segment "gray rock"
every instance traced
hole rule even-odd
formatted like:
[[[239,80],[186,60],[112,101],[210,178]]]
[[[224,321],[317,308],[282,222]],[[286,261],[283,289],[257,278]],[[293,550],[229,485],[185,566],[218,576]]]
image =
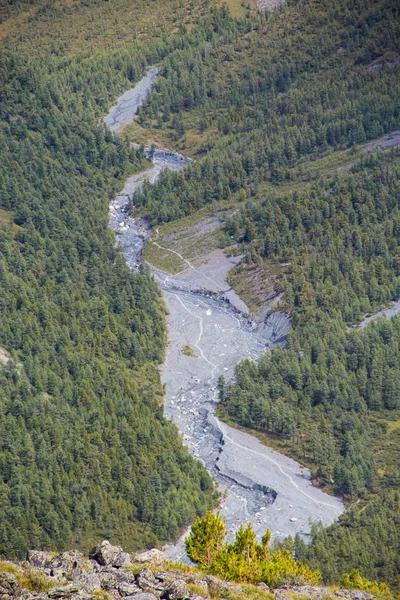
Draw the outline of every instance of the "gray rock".
[[[76,569],[72,575],[72,581],[77,584],[81,586],[87,592],[91,592],[95,591],[100,590],[101,586],[101,582],[100,578],[98,574],[89,572],[83,569]]]
[[[359,590],[341,589],[335,592],[336,597],[337,596],[350,599],[353,600],[371,600],[376,597],[366,592]]]
[[[177,579],[181,579],[182,577],[181,573],[177,573],[170,571],[158,571],[160,572],[156,572],[156,578],[161,581],[169,581],[169,582],[173,581]]]
[[[131,563],[131,558],[129,553],[123,552],[121,547],[117,546],[113,546],[106,540],[105,540],[90,551],[89,556],[90,559],[97,562],[100,566],[113,566],[118,568],[126,566]]]
[[[121,582],[134,583],[136,579],[134,572],[129,569],[119,568],[121,569],[113,569],[114,573],[115,578],[116,577],[117,581]]]
[[[51,589],[47,594],[50,598],[64,598],[69,597],[73,594],[75,594],[81,590],[81,586],[74,584],[69,585],[61,586]]]
[[[288,596],[280,592],[276,592],[275,595],[275,600],[291,600],[290,596]]]
[[[112,546],[108,540],[104,540],[89,552],[89,558],[97,561],[100,565],[105,566],[112,565],[116,558],[118,554],[122,553],[122,547]]]
[[[157,549],[153,548],[153,549],[143,552],[135,554],[133,558],[134,562],[143,563],[148,563],[156,565],[160,565],[167,562],[168,558],[165,553]]]
[[[5,597],[9,595],[13,595],[17,592],[18,588],[18,582],[16,577],[14,574],[5,572],[0,570],[0,597]]]
[[[123,583],[134,584],[136,579],[135,578],[135,574],[131,570],[120,568],[122,569],[118,569],[113,567],[107,567],[106,569],[102,570],[98,573],[101,583],[102,588],[108,591],[116,588],[118,584]]]
[[[109,591],[116,588],[117,583],[115,578],[112,574],[108,573],[99,573],[99,576],[101,584],[101,588],[106,591]]]
[[[138,593],[141,592],[140,588],[134,584],[124,582],[118,585],[118,590],[121,596],[124,596],[122,597],[133,595]]]
[[[158,582],[154,576],[153,572],[148,568],[144,568],[137,574],[136,579],[138,586],[144,590],[151,588],[155,588]]]
[[[285,588],[291,591],[304,597],[308,597],[313,598],[316,600],[321,597],[326,597],[334,598],[333,594],[328,588],[319,586],[303,585],[298,586],[294,586],[290,585],[291,586],[285,586]]]
[[[141,592],[141,593],[134,595],[125,597],[125,600],[158,600],[158,599],[155,595],[151,593]]]
[[[184,600],[188,595],[188,589],[186,583],[183,579],[178,579],[170,584],[167,588],[163,597],[169,600]]]
[[[118,568],[126,566],[130,564],[131,564],[131,558],[129,553],[125,552],[118,552],[114,558],[112,562],[113,566]]]
[[[271,591],[268,585],[264,582],[259,582],[256,586],[256,587],[266,591],[269,592]]]
[[[78,567],[82,567],[85,562],[84,555],[78,551],[75,550],[71,551],[62,553],[52,560],[50,564],[50,568],[56,573],[66,575],[70,574],[72,571]]]
[[[43,551],[35,550],[28,550],[28,561],[31,566],[35,568],[39,568],[41,569],[50,567],[53,557],[52,553]]]

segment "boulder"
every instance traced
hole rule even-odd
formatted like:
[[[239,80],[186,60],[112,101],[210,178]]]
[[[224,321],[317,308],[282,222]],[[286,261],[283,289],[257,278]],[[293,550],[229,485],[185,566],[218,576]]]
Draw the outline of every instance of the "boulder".
[[[290,586],[286,588],[291,592],[293,592],[304,597],[309,597],[317,600],[322,597],[325,598],[334,598],[333,594],[328,588],[324,587],[315,586],[307,585],[301,585],[297,586]]]
[[[155,565],[160,565],[168,561],[167,555],[163,552],[155,548],[153,549],[135,554],[133,558],[133,562],[144,563],[149,563]]]
[[[122,582],[118,586],[118,590],[121,596],[125,597],[136,594],[141,591],[139,587],[134,584]]]
[[[108,567],[102,570],[98,573],[101,583],[101,587],[106,590],[111,590],[116,588],[121,583],[134,584],[136,580],[135,575],[131,570],[120,568],[122,569],[118,569],[113,567]]]
[[[101,584],[101,588],[107,592],[112,590],[115,589],[118,584],[115,578],[112,574],[108,573],[100,572],[99,575],[98,573]]]
[[[114,558],[113,562],[112,563],[113,566],[118,568],[127,566],[128,565],[132,563],[131,558],[129,553],[125,552],[118,552]]]
[[[336,597],[337,596],[350,599],[351,600],[371,600],[376,597],[366,592],[360,590],[342,589],[341,589],[335,592]]]
[[[163,582],[166,581],[170,582],[183,577],[180,573],[176,573],[171,571],[158,571],[155,576],[158,580]]]
[[[89,552],[89,558],[95,560],[99,564],[103,566],[107,566],[111,565],[116,567],[120,567],[125,566],[130,563],[130,554],[123,552],[121,547],[116,546],[112,546],[108,540],[104,540]]]
[[[80,552],[76,550],[70,551],[59,554],[56,558],[51,561],[50,568],[55,571],[59,571],[66,575],[70,573],[75,569],[84,565],[85,561],[84,555]]]
[[[16,577],[14,574],[3,571],[0,571],[0,598],[15,595],[18,589],[18,582]]]
[[[58,598],[67,598],[77,593],[81,590],[81,586],[74,584],[70,584],[68,585],[56,587],[48,591],[47,595],[51,598],[57,599]]]
[[[142,592],[138,594],[125,597],[125,600],[158,600],[158,599],[155,595],[151,593]]]
[[[135,583],[136,578],[134,573],[132,570],[123,568],[118,569],[114,568],[108,568],[107,571],[109,572],[113,572],[115,578],[118,582]]]
[[[167,588],[163,596],[166,600],[184,600],[188,595],[188,589],[186,583],[183,579],[179,579],[172,582]]]
[[[53,559],[53,554],[49,552],[36,550],[28,550],[28,561],[30,565],[34,568],[44,569],[45,568],[49,568]]]
[[[75,569],[72,575],[72,581],[77,584],[81,586],[86,592],[91,592],[100,590],[101,586],[101,581],[99,575],[95,573],[82,569]]]
[[[146,590],[149,588],[155,588],[158,582],[154,576],[153,572],[148,568],[142,568],[138,573],[136,577],[136,581],[140,588]]]
[[[271,591],[268,585],[264,582],[260,582],[255,586],[258,588],[267,591],[265,592],[269,592]]]

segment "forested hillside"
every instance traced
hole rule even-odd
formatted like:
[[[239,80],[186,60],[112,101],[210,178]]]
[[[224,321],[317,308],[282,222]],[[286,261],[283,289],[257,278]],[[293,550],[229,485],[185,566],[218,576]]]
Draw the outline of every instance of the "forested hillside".
[[[163,359],[165,339],[164,307],[158,290],[146,268],[131,274],[108,228],[108,202],[122,185],[123,177],[147,164],[142,153],[113,138],[98,122],[117,94],[140,78],[145,67],[161,59],[172,49],[192,42],[184,33],[150,43],[131,42],[115,52],[104,49],[104,29],[110,21],[103,22],[90,48],[73,43],[85,29],[85,19],[78,20],[87,3],[75,2],[74,20],[68,21],[69,8],[60,3],[34,2],[10,6],[14,18],[22,19],[16,28],[14,20],[2,23],[0,130],[0,357],[0,554],[24,558],[29,547],[61,549],[79,544],[86,546],[104,535],[122,541],[128,549],[175,538],[182,527],[216,503],[211,478],[183,447],[176,427],[164,418],[158,365]],[[205,42],[217,34],[211,21],[198,35]],[[192,16],[189,8],[170,3],[182,19]],[[63,50],[57,32],[61,29],[72,46]],[[175,27],[170,9],[169,33]],[[145,4],[139,5],[144,15],[148,15]]]
[[[400,84],[398,59],[400,27],[397,3],[392,0],[324,2],[291,2],[271,15],[250,18],[226,30],[215,45],[201,51],[194,47],[171,54],[166,60],[154,93],[148,99],[142,111],[142,124],[170,132],[171,137],[180,141],[180,149],[190,143],[197,152],[197,160],[185,173],[184,181],[177,174],[165,173],[156,186],[137,194],[134,205],[157,223],[182,217],[213,201],[229,200],[234,195],[250,198],[255,196],[264,182],[279,184],[295,177],[292,168],[300,164],[306,167],[310,160],[327,152],[375,138],[400,126]]]
[[[165,308],[147,267],[130,273],[108,227],[108,205],[127,175],[148,166],[143,151],[130,148],[128,138],[115,139],[100,121],[117,96],[140,79],[147,66],[160,64],[160,77],[141,111],[135,133],[161,140],[197,159],[181,173],[164,171],[157,183],[135,194],[132,210],[157,224],[175,220],[209,206],[213,214],[220,206],[230,212],[220,242],[229,252],[245,255],[237,270],[246,286],[246,273],[254,267],[267,270],[293,325],[287,347],[237,365],[235,382],[219,381],[220,417],[256,431],[260,438],[310,467],[317,483],[344,496],[351,508],[341,521],[325,530],[314,527],[309,547],[297,537],[282,544],[331,582],[356,566],[365,577],[399,585],[400,320],[378,322],[362,330],[356,328],[365,315],[400,297],[400,153],[394,148],[370,153],[362,145],[400,127],[400,8],[396,0],[289,0],[272,14],[247,10],[240,21],[233,20],[227,9],[208,2],[183,2],[20,0],[0,7],[0,554],[24,558],[28,547],[59,549],[90,545],[101,537],[115,539],[129,549],[175,538],[183,527],[217,503],[212,479],[183,447],[176,427],[164,418],[158,367],[165,350]]]
[[[165,173],[156,186],[144,188],[134,199],[134,211],[148,215],[154,224],[169,221],[193,213],[210,203],[220,216],[225,205],[229,217],[222,242],[230,252],[246,255],[231,281],[246,285],[246,271],[268,272],[274,289],[283,293],[283,306],[292,316],[292,329],[286,349],[266,354],[258,364],[248,360],[237,366],[234,384],[220,378],[220,416],[259,432],[261,439],[311,467],[315,481],[358,505],[339,523],[321,532],[315,529],[308,549],[297,538],[296,553],[322,572],[327,581],[337,580],[344,568],[358,567],[364,575],[399,584],[399,415],[399,320],[378,322],[361,331],[355,327],[363,317],[400,296],[399,247],[399,151],[392,147],[370,154],[379,144],[364,148],[365,143],[399,128],[400,87],[399,66],[400,17],[398,4],[391,0],[356,2],[303,1],[290,2],[270,16],[249,17],[222,35],[217,44],[200,53],[194,51],[168,56],[156,89],[141,112],[142,127],[160,131],[179,147],[194,155],[197,161],[181,175]]]

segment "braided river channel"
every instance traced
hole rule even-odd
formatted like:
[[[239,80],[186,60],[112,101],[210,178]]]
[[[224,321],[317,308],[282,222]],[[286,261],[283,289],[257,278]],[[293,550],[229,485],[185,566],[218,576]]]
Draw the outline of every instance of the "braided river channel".
[[[324,526],[334,522],[344,510],[341,500],[326,494],[311,483],[309,471],[293,460],[263,445],[254,437],[220,422],[214,413],[217,397],[217,380],[221,374],[228,378],[233,376],[234,366],[244,358],[256,360],[269,348],[284,344],[290,327],[290,317],[282,312],[266,313],[258,323],[249,320],[245,305],[224,280],[224,273],[217,282],[206,268],[196,266],[181,256],[187,267],[183,275],[173,276],[153,269],[153,275],[161,288],[168,308],[168,346],[161,374],[165,389],[165,414],[175,422],[189,451],[202,462],[217,481],[223,493],[221,510],[231,537],[242,523],[251,522],[257,534],[262,535],[268,526],[273,537],[281,538],[299,533],[306,539],[310,532],[311,523],[320,521]],[[141,251],[150,233],[142,221],[128,215],[128,205],[133,193],[147,180],[154,184],[163,168],[183,170],[190,160],[177,153],[157,149],[153,154],[151,168],[127,179],[123,189],[110,204],[110,227],[117,233],[117,240],[130,267],[135,270],[141,263]],[[103,121],[117,136],[120,128],[133,120],[146,96],[153,88],[158,71],[152,67],[139,83],[120,97]],[[171,559],[185,559],[183,535],[177,544],[168,546],[166,551]],[[187,356],[180,351],[186,345],[191,345],[196,356]],[[235,258],[224,257],[227,272],[235,263]]]

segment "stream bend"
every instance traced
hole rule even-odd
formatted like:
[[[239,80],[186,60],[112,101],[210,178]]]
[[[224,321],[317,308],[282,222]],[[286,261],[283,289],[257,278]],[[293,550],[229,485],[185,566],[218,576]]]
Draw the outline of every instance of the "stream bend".
[[[237,308],[242,306],[239,299],[214,290],[210,280],[210,290],[205,289],[205,282],[211,278],[202,270],[198,270],[186,258],[182,257],[192,271],[190,287],[180,279],[154,270],[154,276],[161,288],[169,311],[168,324],[168,345],[161,375],[166,388],[164,413],[176,423],[191,454],[201,460],[226,492],[221,511],[232,537],[242,523],[251,522],[257,534],[262,535],[267,527],[271,529],[272,535],[280,538],[298,533],[304,536],[309,535],[311,522],[321,521],[325,525],[332,523],[344,510],[342,502],[337,498],[329,496],[311,484],[309,472],[293,460],[261,444],[255,437],[230,427],[216,418],[214,410],[217,399],[217,381],[220,374],[232,378],[235,365],[245,358],[257,360],[265,350],[284,343],[290,328],[290,319],[284,312],[273,312],[258,324],[251,321],[246,314]],[[154,184],[163,168],[180,170],[190,161],[180,154],[163,150],[155,150],[152,167],[143,173],[128,178],[123,189],[110,204],[110,227],[114,230],[128,265],[134,270],[140,266],[142,249],[149,233],[142,222],[128,215],[128,205],[133,193],[147,180]],[[120,127],[133,119],[147,94],[152,90],[158,69],[152,69],[134,88],[123,95],[103,121],[116,133]],[[175,559],[185,558],[183,535],[178,543],[167,548],[168,557]],[[195,357],[184,355],[181,350],[186,344],[194,348]]]

